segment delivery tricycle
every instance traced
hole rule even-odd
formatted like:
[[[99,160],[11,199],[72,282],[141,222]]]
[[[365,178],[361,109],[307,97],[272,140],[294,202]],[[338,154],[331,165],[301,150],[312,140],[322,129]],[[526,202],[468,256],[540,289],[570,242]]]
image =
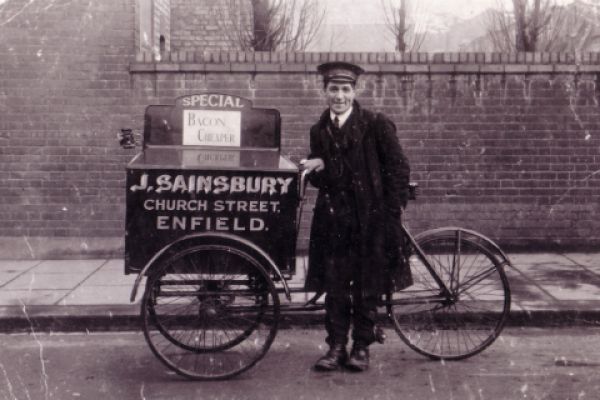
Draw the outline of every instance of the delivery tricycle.
[[[168,368],[191,379],[208,380],[229,378],[248,370],[264,357],[275,338],[281,317],[286,314],[322,310],[321,293],[306,294],[303,301],[296,300],[304,289],[288,284],[296,272],[296,243],[306,189],[306,173],[281,154],[281,120],[278,110],[255,108],[248,99],[220,93],[201,93],[178,97],[173,105],[151,105],[146,108],[142,150],[127,166],[126,199],[125,274],[138,274],[130,299],[134,302],[140,285],[145,281],[141,304],[141,318],[144,335],[151,350]],[[459,360],[477,354],[493,343],[503,329],[510,309],[510,291],[505,269],[511,263],[505,253],[490,239],[474,231],[455,227],[433,229],[414,236],[403,226],[408,248],[405,252],[413,277],[413,285],[400,291],[389,290],[381,299],[380,307],[401,339],[412,349],[432,359]],[[131,130],[122,130],[121,143],[124,147],[135,147]],[[416,184],[411,184],[412,199],[416,196]]]

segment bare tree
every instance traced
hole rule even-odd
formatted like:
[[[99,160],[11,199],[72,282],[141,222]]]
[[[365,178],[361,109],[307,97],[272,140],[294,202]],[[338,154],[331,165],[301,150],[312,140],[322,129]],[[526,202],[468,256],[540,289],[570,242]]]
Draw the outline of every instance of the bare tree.
[[[505,52],[518,51],[528,52],[543,51],[551,51],[553,45],[563,32],[565,27],[565,15],[564,8],[557,5],[555,0],[512,0],[513,9],[510,11],[505,8],[503,2],[498,1],[498,9],[488,13],[488,25],[487,34],[493,46],[495,51]]]
[[[426,30],[424,24],[419,24],[418,12],[414,2],[409,9],[410,4],[408,0],[380,0],[383,8],[386,26],[393,35],[395,39],[395,49],[400,52],[413,51],[418,51],[422,44],[426,36]],[[407,19],[407,15],[412,16],[412,18]]]
[[[600,46],[600,2],[585,2],[581,0],[567,6],[564,22],[559,36],[553,41],[552,50],[562,52],[575,52],[596,51]]]
[[[317,0],[222,0],[212,9],[221,29],[227,36],[231,43],[243,50],[266,51],[304,51],[314,39],[320,28],[325,16],[325,9],[321,9]]]

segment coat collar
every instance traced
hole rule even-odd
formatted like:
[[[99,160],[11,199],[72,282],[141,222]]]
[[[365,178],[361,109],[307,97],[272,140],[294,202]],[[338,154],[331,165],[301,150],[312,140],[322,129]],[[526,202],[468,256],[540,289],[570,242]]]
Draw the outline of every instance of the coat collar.
[[[365,111],[361,107],[359,103],[355,100],[353,104],[353,111],[344,125],[344,129],[349,128],[346,130],[353,145],[355,145],[361,141],[367,130],[365,125],[367,121],[365,117]],[[328,126],[330,119],[330,110],[326,109],[322,114],[319,121],[320,129],[324,131],[328,131]]]
[[[320,118],[319,121],[321,128],[325,128],[331,118],[330,117],[331,113],[329,108],[322,113]],[[362,110],[359,103],[355,100],[353,104],[353,109],[351,114],[348,120],[353,119],[354,116],[362,114]]]

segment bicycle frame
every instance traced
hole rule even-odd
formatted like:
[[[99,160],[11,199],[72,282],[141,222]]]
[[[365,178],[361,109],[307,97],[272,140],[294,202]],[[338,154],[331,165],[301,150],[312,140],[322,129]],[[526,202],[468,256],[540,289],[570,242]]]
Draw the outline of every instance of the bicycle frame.
[[[439,286],[442,294],[446,298],[452,294],[449,289],[437,274],[428,259],[425,253],[414,238],[409,232],[403,223],[401,226],[403,234],[405,234],[420,260],[424,265],[432,276],[432,277]],[[455,254],[460,258],[460,231],[457,231],[458,235],[456,243],[457,247]],[[451,276],[454,276],[454,269],[457,263],[460,259],[457,260],[455,259],[452,267]]]
[[[506,255],[492,240],[477,232],[457,227],[446,227],[425,231],[415,236],[411,235],[405,224],[401,224],[401,230],[413,249],[412,253],[416,256],[427,270],[439,288],[439,294],[435,296],[422,296],[417,301],[413,299],[392,299],[388,295],[389,301],[383,301],[382,306],[393,305],[402,305],[432,303],[450,304],[454,302],[460,293],[456,293],[458,282],[455,268],[461,264],[461,245],[464,234],[488,250],[499,260],[498,264],[512,266]],[[428,256],[418,243],[420,238],[443,231],[455,231],[455,246],[450,274],[450,287],[440,278]],[[285,311],[308,311],[319,310],[324,307],[316,302],[324,293],[316,293],[313,297],[302,305],[291,305],[284,307]],[[309,171],[305,170],[301,173],[299,193],[300,201],[297,218],[297,232],[300,224],[308,180]],[[417,183],[411,183],[409,199],[416,199]],[[291,293],[304,293],[303,289],[290,289]]]

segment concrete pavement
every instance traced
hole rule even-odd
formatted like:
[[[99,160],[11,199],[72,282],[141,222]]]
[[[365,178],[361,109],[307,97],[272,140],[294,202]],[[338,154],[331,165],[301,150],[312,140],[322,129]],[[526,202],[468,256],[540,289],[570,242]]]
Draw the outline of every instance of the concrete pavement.
[[[7,332],[37,330],[70,331],[139,329],[140,292],[135,303],[130,303],[129,299],[135,275],[124,275],[124,263],[122,259],[50,260],[6,260],[0,260],[0,331]],[[512,306],[509,324],[541,326],[582,324],[591,325],[600,325],[600,253],[516,253],[508,255],[514,267],[507,270],[512,292]],[[306,257],[298,257],[297,262],[297,274],[292,281],[292,285],[301,286],[306,265]],[[300,300],[307,297],[302,292]],[[282,303],[288,301],[282,296]]]

